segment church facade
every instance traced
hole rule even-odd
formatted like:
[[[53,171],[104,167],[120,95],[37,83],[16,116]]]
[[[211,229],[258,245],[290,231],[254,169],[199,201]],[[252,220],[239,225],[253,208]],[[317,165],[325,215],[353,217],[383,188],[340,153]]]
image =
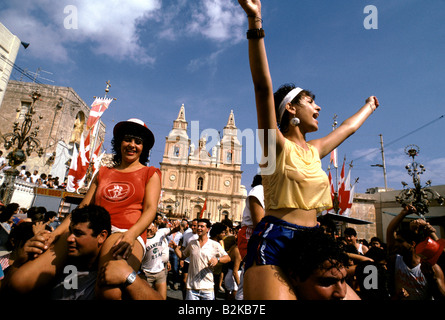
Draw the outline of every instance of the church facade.
[[[192,219],[201,217],[210,219],[213,223],[227,218],[235,222],[240,222],[245,205],[246,191],[245,187],[241,185],[241,158],[242,146],[237,136],[237,130],[233,111],[230,112],[227,123],[223,130],[222,137],[208,150],[206,135],[200,137],[197,147],[190,139],[188,133],[188,123],[185,117],[185,108],[182,104],[177,118],[173,122],[173,127],[166,139],[163,157],[160,167],[162,174],[162,193],[160,203],[160,208],[162,212],[171,217]]]

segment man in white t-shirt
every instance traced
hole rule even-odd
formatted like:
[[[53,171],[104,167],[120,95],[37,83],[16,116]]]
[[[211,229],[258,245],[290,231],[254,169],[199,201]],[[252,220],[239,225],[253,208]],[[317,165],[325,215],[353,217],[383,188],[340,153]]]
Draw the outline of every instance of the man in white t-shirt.
[[[192,220],[190,227],[183,233],[183,237],[181,241],[180,242],[181,249],[184,250],[187,246],[190,241],[198,239],[197,231],[198,221],[199,219],[196,218]],[[182,271],[182,275],[181,290],[183,295],[183,299],[185,300],[186,294],[186,285],[188,274],[189,264],[190,260],[188,257],[184,260],[180,260],[180,264]],[[174,249],[173,245],[171,247]]]
[[[392,219],[387,228],[387,243],[390,254],[388,261],[388,268],[391,279],[390,287],[392,290],[392,295],[394,299],[409,300],[433,300],[435,294],[442,299],[444,297],[445,287],[443,280],[443,272],[439,265],[433,265],[423,260],[416,252],[415,248],[420,239],[419,234],[410,229],[404,228],[399,228],[406,216],[417,213],[416,207],[408,205],[403,208],[399,214]]]
[[[142,277],[166,300],[167,295],[167,279],[165,269],[165,256],[168,255],[168,248],[165,244],[167,236],[172,232],[179,230],[179,223],[175,223],[173,229],[169,228],[162,228],[158,229],[156,224],[151,224],[147,231],[146,250],[144,257],[141,264]]]
[[[198,239],[190,241],[185,249],[182,251],[179,246],[173,245],[175,252],[181,260],[190,256],[190,262],[186,286],[187,286],[186,300],[215,300],[214,287],[213,268],[219,263],[229,263],[231,259],[219,243],[209,238],[208,235],[211,225],[210,221],[207,219],[200,219],[198,222],[197,235],[198,233]]]
[[[34,171],[30,178],[31,178],[31,182],[35,184],[37,184],[37,180],[39,179],[38,170],[34,170]]]

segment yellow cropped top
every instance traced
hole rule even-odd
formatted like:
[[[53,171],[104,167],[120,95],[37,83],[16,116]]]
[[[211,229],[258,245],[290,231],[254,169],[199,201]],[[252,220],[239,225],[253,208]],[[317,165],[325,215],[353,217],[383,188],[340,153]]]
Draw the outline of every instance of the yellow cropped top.
[[[277,155],[275,171],[271,174],[262,176],[263,181],[265,204],[266,210],[270,209],[297,208],[307,210],[316,209],[317,213],[332,207],[332,202],[328,177],[321,167],[321,162],[318,151],[314,146],[308,144],[309,150],[303,148],[287,139],[285,139],[284,149]]]

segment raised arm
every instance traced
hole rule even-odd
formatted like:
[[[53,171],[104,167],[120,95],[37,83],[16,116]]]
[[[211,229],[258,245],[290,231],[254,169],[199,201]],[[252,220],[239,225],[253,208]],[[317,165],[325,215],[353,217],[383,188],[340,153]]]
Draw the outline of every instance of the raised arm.
[[[405,218],[405,217],[411,213],[415,213],[416,211],[414,207],[410,205],[409,206],[405,206],[397,216],[392,219],[387,228],[387,231],[386,242],[389,248],[390,247],[395,243],[395,232],[401,223]]]
[[[38,255],[35,259],[26,261],[16,261],[10,268],[10,272],[8,282],[8,287],[17,293],[24,294],[35,292],[40,289],[46,288],[57,275],[62,272],[65,262],[67,250],[67,242],[68,232],[63,235],[47,249],[47,236],[43,233],[39,234],[28,240],[24,247],[25,253],[28,256],[37,254]]]
[[[265,46],[264,37],[257,36],[248,40],[250,68],[254,87],[258,124],[258,128],[266,130],[271,129],[276,130],[277,140],[281,146],[280,140],[284,145],[284,138],[278,130],[274,103],[272,79],[271,79]],[[262,25],[261,4],[260,0],[239,0],[239,3],[247,15],[249,32],[256,33],[252,30],[262,30]],[[267,137],[267,132],[265,132],[265,137],[263,151],[265,154],[268,152],[267,148],[268,144]]]
[[[365,105],[357,112],[352,116],[347,119],[335,130],[334,130],[326,136],[322,138],[313,140],[309,142],[318,149],[319,154],[321,159],[327,155],[361,127],[366,120],[376,109],[379,105],[379,100],[374,96],[370,96],[366,101]]]

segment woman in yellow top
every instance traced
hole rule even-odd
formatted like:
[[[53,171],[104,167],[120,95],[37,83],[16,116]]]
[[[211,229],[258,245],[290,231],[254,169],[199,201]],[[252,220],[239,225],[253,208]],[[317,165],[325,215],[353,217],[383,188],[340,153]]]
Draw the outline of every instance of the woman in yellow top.
[[[328,179],[321,167],[321,160],[357,130],[379,105],[377,98],[373,96],[366,99],[366,104],[356,113],[345,121],[335,130],[323,138],[306,141],[306,134],[318,130],[318,118],[321,108],[316,104],[312,93],[292,85],[281,86],[274,95],[266,52],[262,25],[260,0],[238,0],[247,15],[249,29],[247,33],[250,65],[254,88],[259,129],[263,129],[269,134],[265,134],[263,145],[263,154],[274,155],[274,164],[270,159],[267,168],[275,168],[269,172],[262,171],[265,201],[265,217],[258,225],[250,241],[246,261],[244,280],[244,298],[263,300],[269,299],[282,300],[296,299],[290,282],[280,268],[280,253],[287,242],[297,232],[301,232],[309,228],[317,227],[317,213],[332,206]],[[330,286],[337,286],[345,298],[353,299],[359,297],[344,282],[340,274],[337,281]]]

